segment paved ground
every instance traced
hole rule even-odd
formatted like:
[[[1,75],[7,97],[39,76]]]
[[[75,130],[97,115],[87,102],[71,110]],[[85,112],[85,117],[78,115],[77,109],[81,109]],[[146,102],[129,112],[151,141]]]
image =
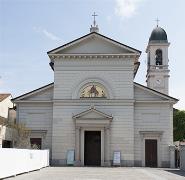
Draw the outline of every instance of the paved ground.
[[[40,170],[20,175],[17,176],[12,178],[7,178],[10,180],[64,180],[182,180],[180,179],[185,180],[185,171],[181,171],[176,169],[166,169],[144,168],[128,168],[120,167],[116,168],[90,167],[49,167]]]

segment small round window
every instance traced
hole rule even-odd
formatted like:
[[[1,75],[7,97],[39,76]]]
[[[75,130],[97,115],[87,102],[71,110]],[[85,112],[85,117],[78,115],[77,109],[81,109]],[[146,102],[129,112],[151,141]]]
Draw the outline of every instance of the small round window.
[[[101,85],[95,84],[90,84],[86,86],[82,89],[80,96],[80,98],[107,98],[107,94],[105,90]]]

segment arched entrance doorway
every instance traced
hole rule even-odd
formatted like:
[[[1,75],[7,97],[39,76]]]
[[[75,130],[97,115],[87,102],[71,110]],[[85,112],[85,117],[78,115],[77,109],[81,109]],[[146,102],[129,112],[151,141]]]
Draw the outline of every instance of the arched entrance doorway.
[[[102,166],[109,165],[110,163],[110,155],[109,151],[110,147],[110,139],[110,124],[113,118],[113,117],[95,109],[94,107],[89,108],[91,109],[82,112],[72,117],[75,121],[76,130],[75,139],[75,164],[85,166],[83,165],[94,166]]]

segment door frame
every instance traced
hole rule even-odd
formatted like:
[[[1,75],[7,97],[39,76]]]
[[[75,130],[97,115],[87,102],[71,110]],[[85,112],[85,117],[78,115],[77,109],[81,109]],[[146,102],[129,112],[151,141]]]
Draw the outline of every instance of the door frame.
[[[143,167],[147,166],[145,164],[145,139],[152,139],[157,140],[157,167],[161,167],[161,159],[162,155],[161,157],[162,153],[161,152],[162,148],[161,143],[162,139],[163,131],[139,131],[141,144],[141,155],[142,165]]]
[[[85,148],[85,143],[84,145],[85,141],[85,131],[101,131],[101,166],[104,166],[104,158],[105,160],[104,154],[105,156],[104,150],[105,152],[104,145],[104,137],[105,135],[104,128],[82,128],[81,131],[81,145],[80,143],[81,149],[80,147],[81,151],[80,153],[81,155],[81,165],[84,166],[84,162]]]
[[[145,167],[146,167],[145,160],[145,140],[149,139],[153,140],[157,140],[157,167],[160,167],[161,165],[161,159],[160,154],[162,154],[158,152],[160,152],[160,139],[157,137],[147,137],[143,139],[143,143],[141,143],[142,145],[142,153],[143,151],[142,155],[143,159],[142,157],[142,166]]]
[[[156,141],[156,145],[157,147],[156,152],[157,150],[156,155],[157,155],[156,159],[157,163],[156,161],[156,167],[158,167],[158,143],[157,139],[153,139],[149,138],[151,139],[145,139],[145,143],[144,141],[145,147],[145,167],[146,165],[146,140],[152,140],[150,141],[155,140]],[[147,167],[148,167],[148,166],[147,165]],[[155,166],[154,165],[154,167],[155,167]]]

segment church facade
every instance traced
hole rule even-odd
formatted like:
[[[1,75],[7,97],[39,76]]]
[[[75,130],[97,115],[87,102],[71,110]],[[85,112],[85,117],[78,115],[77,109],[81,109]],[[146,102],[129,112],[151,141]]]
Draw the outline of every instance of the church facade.
[[[166,32],[158,26],[152,31],[146,51],[148,55],[147,82],[147,87],[133,81],[140,65],[139,58],[142,52],[98,33],[98,28],[95,24],[90,28],[91,32],[86,35],[64,45],[48,52],[50,60],[50,65],[54,73],[54,82],[45,86],[13,99],[16,104],[17,110],[17,121],[25,124],[31,131],[30,140],[32,144],[37,143],[41,149],[49,148],[51,151],[51,161],[53,165],[67,165],[69,152],[74,152],[74,166],[113,166],[117,157],[117,163],[122,166],[173,167],[174,161],[173,157],[174,153],[173,138],[173,106],[178,100],[168,95],[169,68],[168,65],[168,49],[169,45]],[[114,156],[117,152],[118,156]]]

